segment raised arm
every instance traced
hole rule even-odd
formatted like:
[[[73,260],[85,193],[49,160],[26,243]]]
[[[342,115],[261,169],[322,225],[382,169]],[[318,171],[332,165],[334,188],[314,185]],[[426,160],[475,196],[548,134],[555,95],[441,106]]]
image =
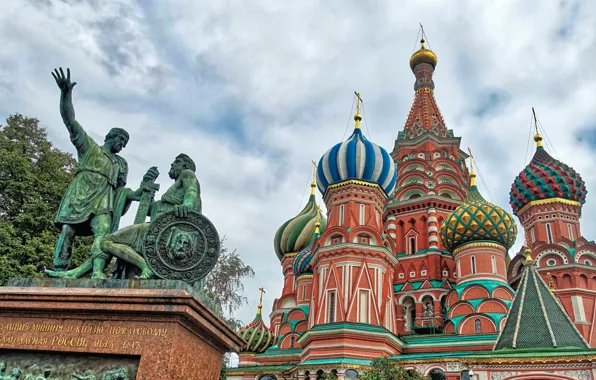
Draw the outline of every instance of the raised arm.
[[[200,195],[200,186],[195,174],[195,173],[190,170],[183,170],[181,174],[181,179],[184,190],[184,198],[183,205],[187,206],[191,209],[201,212],[202,207]]]
[[[184,191],[183,205],[176,205],[175,210],[176,215],[184,217],[188,216],[188,212],[192,210],[202,213],[202,207],[200,193],[199,183],[194,172],[190,170],[183,170],[180,176],[180,180]]]
[[[75,120],[75,113],[72,101],[72,91],[77,82],[71,82],[70,75],[70,71],[67,67],[67,74],[65,75],[62,68],[58,69],[55,69],[52,75],[61,91],[60,104],[60,111],[63,121],[69,132],[72,140],[78,137],[84,131],[80,124]]]

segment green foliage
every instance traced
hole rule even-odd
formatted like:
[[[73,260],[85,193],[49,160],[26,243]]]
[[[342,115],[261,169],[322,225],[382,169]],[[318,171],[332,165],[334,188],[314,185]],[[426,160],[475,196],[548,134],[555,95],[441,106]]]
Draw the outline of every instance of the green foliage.
[[[245,277],[250,277],[254,276],[254,271],[250,266],[245,264],[238,254],[236,249],[230,251],[224,246],[225,236],[221,242],[221,247],[220,256],[215,266],[206,278],[204,291],[207,297],[214,301],[217,306],[220,315],[228,314],[230,316],[243,305],[247,303],[248,299],[242,295],[244,288],[242,281]],[[236,331],[243,326],[242,321],[230,317],[224,319],[230,328]]]
[[[40,126],[37,119],[15,114],[8,117],[6,125],[0,125],[0,284],[5,284],[10,277],[42,277],[41,270],[45,267],[52,267],[54,249],[59,233],[53,222],[63,194],[76,172],[77,163],[72,155],[54,148],[48,139],[46,130]],[[78,265],[87,257],[90,250],[89,239],[78,238],[73,253],[73,265]]]
[[[222,365],[220,371],[220,375],[219,380],[226,380],[227,378],[227,374],[229,366],[230,356],[229,358],[229,353],[226,353],[223,358],[222,363]]]
[[[428,380],[429,378],[414,370],[408,370],[387,358],[376,358],[371,363],[371,368],[360,375],[359,376],[359,380]]]

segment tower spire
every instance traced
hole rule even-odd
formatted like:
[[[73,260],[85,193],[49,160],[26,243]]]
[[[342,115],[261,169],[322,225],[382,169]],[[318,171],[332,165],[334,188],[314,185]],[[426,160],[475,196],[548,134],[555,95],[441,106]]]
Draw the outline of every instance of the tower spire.
[[[312,163],[314,167],[313,170],[313,176],[311,184],[311,195],[315,195],[316,183],[316,177],[317,165],[315,161],[313,159]]]
[[[356,114],[354,115],[355,125],[355,129],[360,129],[360,121],[362,120],[362,116],[360,113],[361,102],[362,104],[363,102],[359,92],[355,91],[354,92],[354,93],[357,99],[356,108]]]
[[[470,147],[468,147],[469,154],[470,158],[470,175],[469,173],[470,179],[470,187],[478,185],[476,183],[476,174],[474,171],[473,165],[474,161],[474,158]]]
[[[259,287],[260,297],[258,308],[258,314],[261,315],[262,313],[262,306],[263,294],[266,293],[263,287],[261,287],[260,289]]]
[[[542,141],[542,136],[539,132],[537,121],[537,119],[534,107],[532,107],[533,116],[535,129],[536,133],[534,137],[534,141],[537,143],[537,147],[541,147],[543,146]]]

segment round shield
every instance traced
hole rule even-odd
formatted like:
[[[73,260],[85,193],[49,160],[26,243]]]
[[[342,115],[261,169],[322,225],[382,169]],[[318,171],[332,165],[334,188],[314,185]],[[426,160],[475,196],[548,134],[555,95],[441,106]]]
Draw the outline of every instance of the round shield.
[[[187,217],[176,216],[173,211],[161,215],[151,222],[144,240],[144,257],[151,270],[160,278],[172,280],[181,280],[189,283],[193,283],[205,277],[215,265],[220,251],[220,241],[217,231],[211,222],[204,215],[190,211]]]

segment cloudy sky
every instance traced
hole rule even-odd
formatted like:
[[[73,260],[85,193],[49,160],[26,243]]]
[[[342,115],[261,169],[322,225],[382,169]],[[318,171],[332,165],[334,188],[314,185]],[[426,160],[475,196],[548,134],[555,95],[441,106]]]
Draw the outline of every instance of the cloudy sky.
[[[474,150],[481,173],[495,202],[507,208],[509,184],[530,159],[527,151],[532,105],[552,143],[551,154],[564,160],[583,175],[589,190],[596,192],[596,73],[591,67],[596,59],[596,1],[381,1],[369,2],[341,0],[263,1],[197,1],[3,0],[0,22],[0,120],[15,112],[40,119],[56,146],[74,153],[58,111],[59,91],[50,73],[55,66],[69,67],[77,84],[74,96],[77,119],[98,142],[112,126],[126,127],[132,138],[123,153],[131,168],[129,183],[135,186],[148,166],[157,165],[161,171],[162,188],[170,185],[166,174],[172,159],[182,151],[197,160],[205,213],[228,239],[227,247],[237,248],[244,260],[254,268],[257,276],[246,281],[246,294],[251,302],[235,316],[249,323],[255,313],[258,287],[266,287],[265,310],[269,311],[282,286],[282,273],[271,242],[278,226],[298,212],[306,200],[312,164],[331,146],[345,138],[355,89],[360,91],[365,102],[366,135],[390,151],[405,121],[413,96],[414,78],[407,61],[415,50],[419,22],[423,22],[430,46],[440,58],[435,76],[436,97],[448,126]],[[596,201],[590,194],[584,210],[583,233],[589,239],[596,237]]]

